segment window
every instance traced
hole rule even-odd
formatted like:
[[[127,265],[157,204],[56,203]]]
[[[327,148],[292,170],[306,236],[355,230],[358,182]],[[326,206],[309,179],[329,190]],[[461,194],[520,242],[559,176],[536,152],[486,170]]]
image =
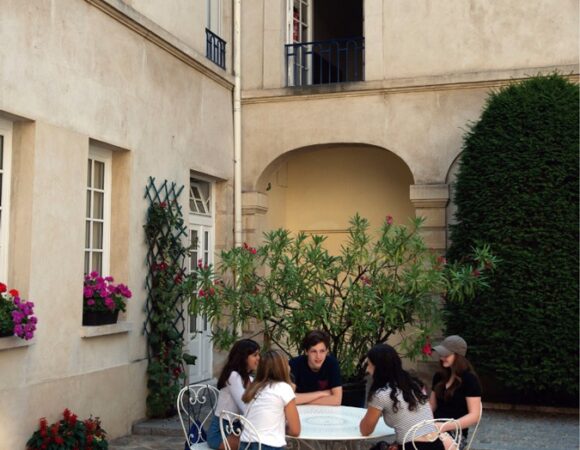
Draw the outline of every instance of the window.
[[[191,178],[190,181],[190,212],[205,215],[211,215],[211,186],[209,182]]]
[[[110,250],[111,196],[111,173],[112,151],[92,146],[89,152],[87,171],[86,209],[85,236],[84,270],[85,274],[96,271],[102,274],[109,274],[110,260],[109,262]]]
[[[9,227],[10,196],[10,181],[11,157],[12,135],[12,123],[6,120],[0,119],[0,280],[7,281],[8,257]]]
[[[206,0],[207,22],[207,28],[215,34],[219,36],[221,35],[221,15],[222,9],[221,0]]]

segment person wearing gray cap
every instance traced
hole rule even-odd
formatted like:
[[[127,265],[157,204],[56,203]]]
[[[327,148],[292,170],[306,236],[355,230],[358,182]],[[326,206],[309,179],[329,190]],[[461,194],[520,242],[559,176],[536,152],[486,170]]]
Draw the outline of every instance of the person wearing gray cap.
[[[481,386],[478,378],[471,364],[466,357],[467,349],[467,342],[458,335],[447,336],[439,345],[432,348],[439,355],[441,370],[434,375],[430,402],[435,418],[452,418],[457,420],[462,429],[463,438],[461,448],[467,444],[468,427],[477,424],[480,418],[481,406]],[[451,431],[451,423],[448,430],[444,424],[441,431]]]

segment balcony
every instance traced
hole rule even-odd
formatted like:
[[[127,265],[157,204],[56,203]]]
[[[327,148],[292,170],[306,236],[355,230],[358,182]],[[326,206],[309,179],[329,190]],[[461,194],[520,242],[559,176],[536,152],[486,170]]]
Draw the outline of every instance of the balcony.
[[[364,81],[364,37],[337,39],[289,44],[285,46],[286,60],[286,86],[291,87],[360,81]]]
[[[226,66],[226,42],[213,32],[206,28],[206,57],[221,68],[225,70]]]

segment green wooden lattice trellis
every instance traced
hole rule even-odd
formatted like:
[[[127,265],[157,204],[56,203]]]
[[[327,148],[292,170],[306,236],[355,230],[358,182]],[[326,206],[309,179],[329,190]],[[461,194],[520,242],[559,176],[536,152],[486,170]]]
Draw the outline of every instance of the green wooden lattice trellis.
[[[154,268],[162,262],[182,268],[188,251],[187,247],[183,245],[183,240],[187,238],[188,232],[183,219],[182,208],[178,201],[180,195],[184,189],[184,185],[178,188],[175,182],[164,181],[157,186],[154,177],[150,177],[146,188],[145,197],[149,203],[149,209],[154,205],[171,205],[166,211],[169,217],[168,223],[160,228],[156,239],[151,239],[147,235],[147,253],[146,258],[148,269],[145,285],[147,292],[147,300],[145,305],[146,319],[144,326],[144,332],[149,338],[152,333],[152,316],[155,312],[153,289],[154,279]],[[182,342],[185,330],[185,314],[183,304],[183,300],[180,296],[176,296],[173,302],[175,313],[174,319],[170,325],[172,329],[179,337]],[[148,356],[151,360],[151,346],[148,345]],[[173,281],[175,287],[178,282]]]

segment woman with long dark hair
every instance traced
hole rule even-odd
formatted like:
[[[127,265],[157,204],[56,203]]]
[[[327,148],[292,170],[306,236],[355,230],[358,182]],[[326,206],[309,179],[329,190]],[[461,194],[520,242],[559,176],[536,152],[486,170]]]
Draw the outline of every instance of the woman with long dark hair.
[[[219,419],[219,414],[224,410],[230,411],[239,414],[243,414],[245,407],[242,398],[245,390],[252,381],[251,373],[257,369],[260,359],[260,347],[258,343],[251,339],[242,339],[235,343],[229,353],[227,360],[218,380],[217,387],[220,391],[215,413],[207,433],[207,442],[209,447],[213,449],[222,450],[225,448],[220,432]],[[239,438],[233,434],[228,437],[229,446],[234,450],[238,448],[239,442]]]
[[[457,334],[446,338],[438,345],[432,349],[439,354],[441,370],[433,377],[432,390],[430,402],[435,418],[455,418],[462,430],[462,435],[461,450],[467,443],[468,426],[477,424],[480,418],[481,406],[481,388],[479,380],[471,364],[466,357],[467,347],[466,341]],[[451,431],[450,425],[443,425],[440,431]]]
[[[367,411],[360,423],[360,430],[363,435],[370,435],[374,430],[378,421],[382,417],[386,424],[395,429],[397,443],[402,444],[408,430],[416,424],[424,420],[434,419],[429,405],[425,387],[419,380],[413,377],[403,369],[401,359],[394,348],[386,344],[377,344],[367,353],[367,371],[372,377],[372,382],[368,396],[368,406]],[[435,424],[426,424],[414,433],[414,442],[417,449],[422,450],[444,450],[445,446],[439,438]],[[405,445],[404,450],[414,450],[413,444],[409,442]]]
[[[247,450],[257,450],[259,446],[257,442],[260,441],[262,450],[280,450],[286,447],[286,435],[298,436],[301,430],[300,421],[296,404],[296,397],[290,381],[290,369],[287,358],[278,350],[270,350],[263,353],[256,375],[255,379],[246,390],[242,398],[247,404],[244,415],[252,424],[260,435],[256,437],[251,429],[244,428],[240,437],[240,448]]]

